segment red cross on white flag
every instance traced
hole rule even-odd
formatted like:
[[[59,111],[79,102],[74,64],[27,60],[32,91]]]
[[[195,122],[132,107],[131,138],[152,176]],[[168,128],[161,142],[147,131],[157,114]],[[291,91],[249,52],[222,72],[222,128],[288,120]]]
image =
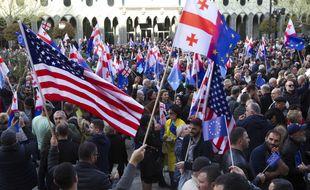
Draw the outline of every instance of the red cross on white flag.
[[[213,2],[205,0],[188,0],[183,10],[175,37],[173,45],[174,47],[178,47],[186,51],[190,51],[204,55],[207,55],[211,44],[212,38],[215,34],[217,30],[216,25],[217,20],[218,16],[218,10]]]
[[[51,24],[47,22],[43,21],[41,25],[43,29],[48,31],[49,29],[50,31],[51,25]]]

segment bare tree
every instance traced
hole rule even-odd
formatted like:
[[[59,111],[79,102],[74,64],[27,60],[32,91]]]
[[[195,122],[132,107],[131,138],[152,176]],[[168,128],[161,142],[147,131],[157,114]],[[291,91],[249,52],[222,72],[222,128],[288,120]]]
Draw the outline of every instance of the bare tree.
[[[40,7],[40,1],[28,0],[0,0],[0,17],[6,18],[5,19],[8,25],[9,25],[18,20],[32,20],[33,18],[36,14],[35,13]]]

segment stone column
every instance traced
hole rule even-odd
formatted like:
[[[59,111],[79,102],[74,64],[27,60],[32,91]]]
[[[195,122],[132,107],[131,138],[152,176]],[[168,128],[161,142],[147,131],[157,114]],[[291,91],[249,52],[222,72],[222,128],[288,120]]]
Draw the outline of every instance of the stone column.
[[[231,16],[230,27],[235,31],[236,31],[236,27],[237,15],[236,14],[232,14]]]
[[[76,19],[76,32],[75,39],[77,40],[79,39],[84,38],[83,33],[83,21],[81,17],[82,16],[78,16],[74,19]]]
[[[253,37],[253,20],[254,16],[251,14],[249,14],[248,17],[247,23],[245,23],[246,25],[246,35],[250,37],[249,38]]]
[[[118,29],[119,37],[119,41],[121,44],[126,43],[127,43],[127,20],[125,15],[120,15],[122,16],[118,17]]]

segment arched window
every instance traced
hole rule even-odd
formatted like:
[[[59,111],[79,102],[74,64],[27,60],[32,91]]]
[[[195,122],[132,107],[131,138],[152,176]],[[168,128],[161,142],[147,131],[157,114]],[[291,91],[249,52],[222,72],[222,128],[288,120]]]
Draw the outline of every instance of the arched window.
[[[262,6],[263,0],[257,0],[257,4],[260,6],[261,4]]]
[[[92,6],[93,4],[93,0],[86,0],[87,7],[88,6]]]
[[[229,0],[223,0],[223,5],[226,6],[229,4]]]
[[[240,0],[240,3],[243,7],[245,5],[246,1],[247,0]]]
[[[107,0],[108,6],[112,7],[113,5],[114,7],[114,0]]]
[[[16,0],[16,4],[19,6],[23,6],[24,4],[24,0]]]
[[[48,0],[40,0],[41,5],[43,6],[47,6],[48,4]]]
[[[66,7],[72,6],[71,5],[71,0],[64,0],[63,2]]]

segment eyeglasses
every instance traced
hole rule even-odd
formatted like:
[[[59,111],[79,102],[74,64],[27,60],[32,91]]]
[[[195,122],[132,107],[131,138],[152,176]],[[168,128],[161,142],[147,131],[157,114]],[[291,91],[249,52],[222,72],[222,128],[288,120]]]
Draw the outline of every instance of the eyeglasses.
[[[294,85],[288,85],[288,87],[294,87]]]

